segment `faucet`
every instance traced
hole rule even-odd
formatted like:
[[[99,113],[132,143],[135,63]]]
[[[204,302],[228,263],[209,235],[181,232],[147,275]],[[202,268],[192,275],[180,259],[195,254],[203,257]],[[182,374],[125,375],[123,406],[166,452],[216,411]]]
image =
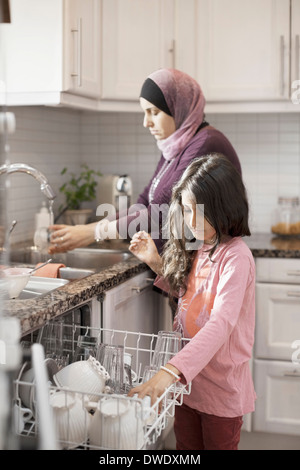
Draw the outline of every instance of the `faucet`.
[[[0,175],[4,173],[8,174],[17,172],[26,173],[34,177],[41,185],[41,190],[46,197],[50,200],[53,200],[56,196],[52,188],[49,184],[47,178],[38,170],[25,164],[21,163],[16,163],[12,164],[5,165],[0,166]]]

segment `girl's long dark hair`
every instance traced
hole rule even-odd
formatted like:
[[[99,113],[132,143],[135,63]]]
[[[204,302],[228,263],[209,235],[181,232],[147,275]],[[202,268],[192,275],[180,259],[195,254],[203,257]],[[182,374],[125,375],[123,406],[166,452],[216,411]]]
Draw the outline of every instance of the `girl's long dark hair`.
[[[214,228],[216,232],[215,242],[209,252],[210,259],[224,236],[234,237],[251,235],[248,223],[248,217],[249,209],[245,186],[239,173],[227,158],[220,154],[211,154],[193,160],[183,174],[180,180],[173,189],[167,224],[169,229],[169,238],[166,243],[163,254],[164,277],[168,282],[170,289],[170,295],[183,295],[186,289],[186,282],[195,254],[195,250],[187,250],[187,243],[191,241],[186,239],[184,229],[182,229],[182,237],[176,237],[176,231],[178,227],[178,207],[181,206],[181,215],[183,211],[181,196],[183,191],[187,191],[193,198],[196,204],[204,204],[204,217]],[[185,222],[182,217],[182,225]]]

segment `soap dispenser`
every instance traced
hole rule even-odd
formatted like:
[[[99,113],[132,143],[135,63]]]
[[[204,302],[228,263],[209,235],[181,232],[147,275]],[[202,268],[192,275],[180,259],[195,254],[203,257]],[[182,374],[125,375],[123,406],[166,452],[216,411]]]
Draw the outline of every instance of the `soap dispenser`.
[[[46,206],[46,204],[44,201],[43,204],[40,210],[35,216],[35,231],[39,230],[41,228],[48,227],[50,224],[50,213]]]

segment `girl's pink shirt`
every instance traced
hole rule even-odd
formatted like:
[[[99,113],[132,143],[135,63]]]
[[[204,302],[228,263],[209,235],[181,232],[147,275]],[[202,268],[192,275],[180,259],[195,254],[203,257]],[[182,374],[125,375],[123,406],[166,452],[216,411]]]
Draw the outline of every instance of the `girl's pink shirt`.
[[[192,338],[184,347],[169,363],[175,366],[181,373],[183,383],[192,381],[191,394],[184,396],[184,403],[189,406],[202,412],[224,417],[240,416],[253,411],[256,396],[249,365],[254,341],[255,317],[255,265],[252,253],[240,237],[236,237],[220,245],[210,261],[207,254],[208,245],[204,245],[198,252],[188,279],[187,291],[183,298],[179,299],[178,314],[173,325],[180,324],[185,337]],[[163,278],[158,278],[155,284],[160,288],[164,288]]]

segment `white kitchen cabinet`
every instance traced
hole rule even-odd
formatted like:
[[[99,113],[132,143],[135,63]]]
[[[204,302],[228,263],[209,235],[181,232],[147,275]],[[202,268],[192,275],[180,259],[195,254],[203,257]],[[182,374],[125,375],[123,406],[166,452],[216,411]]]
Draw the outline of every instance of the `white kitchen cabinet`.
[[[153,0],[149,1],[133,0],[102,0],[102,7],[103,20],[102,29],[102,100],[131,100],[138,101],[141,86],[147,76],[155,70],[164,67],[169,67],[173,65],[174,52],[173,47],[174,31],[174,4],[173,0]]]
[[[189,43],[187,48],[191,62],[190,71],[202,86],[208,102],[260,100],[280,100],[289,98],[289,51],[290,29],[290,0],[255,0],[251,2],[244,0],[195,0],[194,5],[194,12],[190,11],[190,21],[196,23],[194,30],[194,41]],[[180,6],[183,10],[185,2],[181,1]],[[181,27],[188,28],[186,24]]]
[[[98,0],[64,0],[64,90],[69,93],[96,98],[100,98],[101,90],[101,57],[100,53],[101,35],[101,2]]]
[[[295,350],[292,343],[300,340],[300,259],[261,258],[256,258],[256,325],[254,357],[254,382],[257,398],[253,420],[253,430],[258,431],[300,435],[300,362],[295,364],[292,357]]]
[[[300,80],[300,0],[292,0],[291,7],[291,82],[298,80]]]
[[[189,0],[187,9],[185,0],[176,0],[176,66],[190,74],[200,83],[207,101],[206,112],[298,112],[299,110],[292,101],[292,93],[296,94],[291,85],[291,59],[294,68],[298,68],[299,50],[298,43],[300,31],[299,18],[300,0],[256,0],[252,3],[245,0]],[[297,72],[293,73],[299,79]]]
[[[51,105],[66,104],[96,108],[100,92],[100,61],[99,48],[101,25],[100,4],[99,0],[25,0],[11,0],[11,24],[1,25],[0,63],[4,64],[0,79],[5,83],[6,97],[6,104],[11,105]]]
[[[256,360],[254,371],[255,387],[257,395],[256,408],[253,418],[253,430],[255,431],[296,435],[300,435],[300,366],[295,366],[291,362],[281,361]]]

